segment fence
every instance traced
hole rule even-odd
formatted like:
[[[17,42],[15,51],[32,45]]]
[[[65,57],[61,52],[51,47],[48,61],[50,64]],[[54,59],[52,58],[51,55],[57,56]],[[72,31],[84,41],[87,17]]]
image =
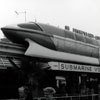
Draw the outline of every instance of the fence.
[[[72,96],[65,96],[57,97],[53,97],[57,100],[100,100],[99,95],[97,94],[94,94],[90,95],[86,95]],[[46,98],[44,97],[39,97],[37,98],[32,99],[34,100],[46,100]]]

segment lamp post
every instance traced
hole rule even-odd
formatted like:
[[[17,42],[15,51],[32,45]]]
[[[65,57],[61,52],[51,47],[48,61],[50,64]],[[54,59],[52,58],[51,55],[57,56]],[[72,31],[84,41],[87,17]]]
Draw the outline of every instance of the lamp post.
[[[18,15],[22,13],[23,14],[25,14],[25,23],[26,21],[26,11],[22,12],[18,12],[16,11],[14,12]]]

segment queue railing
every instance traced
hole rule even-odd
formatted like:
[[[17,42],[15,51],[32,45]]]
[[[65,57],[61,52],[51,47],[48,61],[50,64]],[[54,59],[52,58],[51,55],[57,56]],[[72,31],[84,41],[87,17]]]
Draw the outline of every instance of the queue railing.
[[[66,96],[54,97],[55,100],[100,100],[99,96],[100,98],[99,94],[93,94],[91,95],[85,95],[71,96]],[[44,97],[36,97],[38,98],[33,98],[33,100],[46,100],[46,98]]]

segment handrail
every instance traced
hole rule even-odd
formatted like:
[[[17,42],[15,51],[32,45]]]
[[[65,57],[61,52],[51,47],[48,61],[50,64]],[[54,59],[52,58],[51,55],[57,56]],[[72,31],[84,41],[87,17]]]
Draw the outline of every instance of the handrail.
[[[94,94],[90,95],[85,95],[71,96],[64,96],[58,97],[54,97],[54,99],[59,100],[99,100],[99,96],[100,96],[99,94]],[[46,100],[46,98],[44,97],[36,97],[38,98],[33,98],[33,100]]]

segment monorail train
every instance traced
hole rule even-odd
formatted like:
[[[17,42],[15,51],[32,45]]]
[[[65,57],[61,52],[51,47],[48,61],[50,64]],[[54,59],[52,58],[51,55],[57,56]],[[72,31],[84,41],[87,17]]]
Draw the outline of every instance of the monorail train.
[[[63,29],[49,25],[45,24],[31,22],[29,23],[24,23],[8,26],[1,28],[1,29],[6,37],[10,40],[15,43],[22,44],[27,46],[29,45],[28,49],[26,50],[25,55],[32,56],[40,57],[45,58],[50,58],[60,60],[67,60],[72,61],[74,60],[76,62],[81,62],[97,64],[97,65],[99,64],[99,60],[98,60],[100,56],[100,44],[99,40],[94,39],[96,38],[91,38],[87,36],[78,34],[74,32],[73,32]]]

